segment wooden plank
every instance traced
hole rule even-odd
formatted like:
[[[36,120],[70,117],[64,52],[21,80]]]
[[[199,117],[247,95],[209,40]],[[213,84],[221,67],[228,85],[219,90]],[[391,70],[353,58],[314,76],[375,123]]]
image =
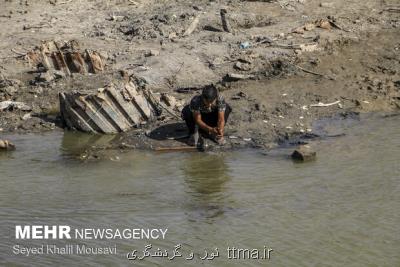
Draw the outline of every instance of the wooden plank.
[[[119,129],[118,130],[122,132],[127,131],[131,127],[129,123],[125,118],[118,110],[114,108],[112,104],[112,100],[103,92],[99,92],[98,94],[92,97],[92,100],[97,102],[99,106],[103,107],[102,108],[102,115],[115,127],[113,128],[118,127]]]
[[[103,133],[116,133],[119,131],[112,125],[101,115],[100,110],[93,107],[92,104],[87,101],[86,101],[84,97],[83,97],[79,99],[75,99],[75,102],[78,103],[80,102],[81,106],[85,106],[84,107],[83,111],[89,116],[90,120],[100,128]]]
[[[140,114],[138,110],[129,102],[124,99],[120,93],[116,91],[117,90],[113,87],[108,87],[106,90],[115,100],[116,105],[119,105],[125,114],[123,115],[128,118],[129,118],[131,122],[135,125],[139,125],[141,120]]]
[[[148,120],[152,119],[152,110],[151,106],[144,96],[138,92],[136,88],[132,83],[129,83],[125,85],[125,89],[129,94],[136,105],[140,110],[142,115],[144,118],[144,120]]]
[[[86,121],[71,105],[67,97],[64,93],[60,93],[59,95],[60,101],[60,107],[62,115],[68,127],[87,132],[97,133],[97,130],[91,127],[92,126],[88,123]]]

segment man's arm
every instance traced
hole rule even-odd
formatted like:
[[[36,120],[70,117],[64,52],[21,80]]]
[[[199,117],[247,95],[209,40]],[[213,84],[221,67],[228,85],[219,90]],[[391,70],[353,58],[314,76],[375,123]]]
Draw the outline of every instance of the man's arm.
[[[219,137],[223,137],[224,135],[225,119],[225,111],[219,111],[218,114],[218,124],[217,122],[218,130],[218,135]]]
[[[196,111],[194,111],[193,114],[195,123],[198,125],[199,125],[200,128],[209,133],[213,133],[218,134],[218,131],[214,128],[209,126],[205,123],[202,121],[201,117],[201,113]]]

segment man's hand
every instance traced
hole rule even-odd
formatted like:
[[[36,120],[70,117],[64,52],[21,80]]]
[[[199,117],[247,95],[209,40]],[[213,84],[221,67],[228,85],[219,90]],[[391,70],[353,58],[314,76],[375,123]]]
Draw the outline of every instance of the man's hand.
[[[217,137],[223,137],[224,136],[224,132],[223,128],[218,128],[217,126],[216,130],[217,128]]]
[[[209,132],[210,134],[214,134],[218,136],[219,134],[219,129],[216,127],[212,128],[211,128]]]

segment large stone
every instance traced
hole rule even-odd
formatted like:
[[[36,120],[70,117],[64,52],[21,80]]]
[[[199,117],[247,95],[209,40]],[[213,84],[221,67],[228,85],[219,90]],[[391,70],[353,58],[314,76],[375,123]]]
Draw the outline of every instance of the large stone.
[[[308,145],[303,145],[299,147],[291,154],[292,159],[305,162],[308,161],[315,160],[316,158],[316,152]]]
[[[7,140],[1,140],[0,138],[0,151],[3,150],[9,151],[10,150],[15,150],[15,145]]]

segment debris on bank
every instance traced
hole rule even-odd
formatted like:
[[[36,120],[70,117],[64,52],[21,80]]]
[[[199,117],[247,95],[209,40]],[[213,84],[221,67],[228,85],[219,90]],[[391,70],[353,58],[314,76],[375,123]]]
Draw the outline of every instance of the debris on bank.
[[[92,133],[99,133],[110,134],[114,133],[125,132],[135,127],[139,127],[157,119],[164,111],[170,115],[175,116],[181,107],[181,103],[171,96],[165,94],[161,95],[156,95],[149,90],[138,86],[134,82],[130,81],[128,83],[119,86],[112,84],[105,87],[90,91],[73,91],[69,93],[59,93],[61,115],[67,126],[72,129]]]
[[[86,49],[83,51],[80,50],[78,41],[71,40],[73,41],[65,41],[61,42],[53,41],[44,42],[37,48],[31,51],[26,54],[26,59],[40,71],[44,72],[51,71],[62,71],[66,76],[70,76],[73,73],[77,73],[84,74],[91,73],[95,74],[104,71],[105,65],[105,59],[99,52]]]
[[[326,103],[318,102],[320,103],[310,105],[310,107],[327,107],[335,105],[339,105],[340,108],[340,102],[342,101],[337,100],[339,101],[337,101],[330,103]]]
[[[3,101],[1,102],[0,103],[0,111],[9,110],[18,110],[27,111],[31,111],[32,109],[31,107],[22,102],[8,101]]]

